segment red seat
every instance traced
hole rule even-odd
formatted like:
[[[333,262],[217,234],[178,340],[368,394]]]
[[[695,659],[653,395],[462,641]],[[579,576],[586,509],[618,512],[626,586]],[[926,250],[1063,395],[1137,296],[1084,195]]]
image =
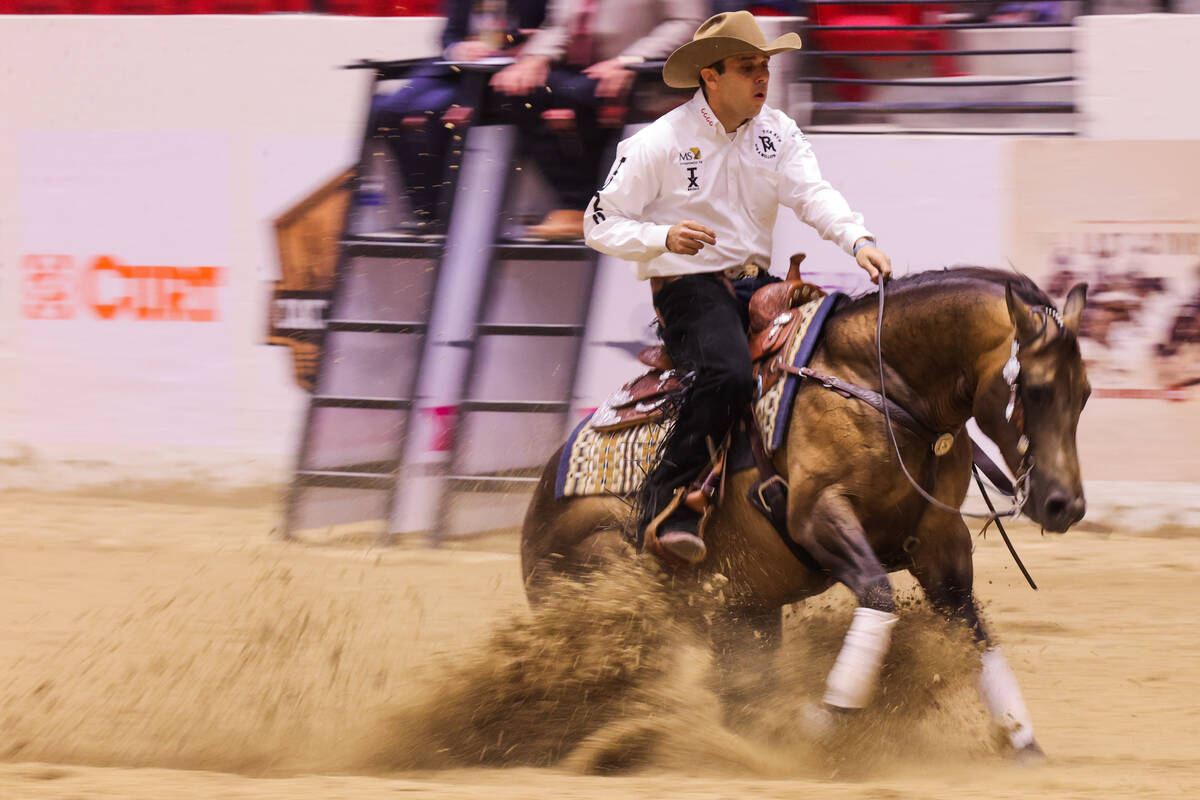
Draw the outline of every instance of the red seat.
[[[7,14],[81,14],[92,13],[91,3],[86,0],[0,0],[0,13]]]
[[[898,26],[895,30],[863,31],[814,30],[810,33],[819,49],[826,50],[867,51],[942,50],[950,49],[948,32],[937,30],[905,30],[904,26],[936,23],[947,8],[936,4],[894,4],[842,5],[818,3],[812,5],[813,21],[820,26]],[[954,74],[952,56],[932,57],[934,71],[941,76]]]
[[[823,30],[818,27],[809,33],[818,49],[828,51],[864,51],[879,52],[880,56],[861,56],[856,58],[889,58],[887,52],[918,50],[951,50],[949,33],[941,30],[906,30],[905,26],[937,23],[947,7],[937,4],[880,4],[846,5],[815,3],[810,6],[815,24],[819,26],[897,26],[891,30]],[[830,76],[850,78],[863,77],[845,59],[833,57],[823,60]],[[930,56],[933,74],[944,77],[958,74],[952,56]],[[838,85],[835,91],[843,100],[861,100],[867,90],[862,85]]]
[[[391,0],[328,0],[324,4],[324,11],[329,14],[359,16],[392,16],[388,11],[388,7],[392,4]]]
[[[308,10],[309,4],[303,0],[179,0],[182,7],[178,13],[195,14],[256,14],[265,13],[296,12]],[[138,0],[123,0],[129,2],[135,2]]]
[[[186,3],[182,0],[92,0],[90,9],[88,13],[117,15],[126,14],[173,14],[186,13]]]

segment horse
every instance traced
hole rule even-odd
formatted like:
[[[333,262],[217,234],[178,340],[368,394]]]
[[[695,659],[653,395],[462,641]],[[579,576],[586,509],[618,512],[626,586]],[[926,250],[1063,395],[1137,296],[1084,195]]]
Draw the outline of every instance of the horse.
[[[835,664],[827,676],[824,698],[809,717],[814,731],[828,731],[841,712],[864,708],[869,703],[888,644],[895,603],[888,573],[907,569],[915,578],[933,608],[966,625],[980,650],[979,690],[993,720],[1004,728],[1016,756],[1041,757],[1031,718],[1014,675],[988,631],[973,591],[972,537],[960,511],[972,475],[973,445],[965,426],[970,417],[996,445],[1017,481],[1022,513],[1050,532],[1063,533],[1084,516],[1085,504],[1076,445],[1076,426],[1090,391],[1077,337],[1086,299],[1086,283],[1070,288],[1060,313],[1050,298],[1028,277],[974,266],[916,273],[887,283],[885,307],[873,293],[837,301],[809,363],[813,370],[858,386],[883,388],[894,405],[940,436],[936,453],[925,438],[858,398],[844,396],[811,379],[801,380],[794,395],[786,440],[770,458],[787,486],[786,533],[799,550],[792,548],[747,498],[759,472],[749,467],[726,476],[726,490],[706,529],[707,558],[697,566],[679,569],[701,580],[722,575],[731,620],[742,636],[778,646],[783,606],[816,596],[839,582],[852,592],[858,604]],[[524,519],[520,556],[528,599],[535,606],[555,575],[585,572],[632,549],[624,535],[630,525],[631,505],[616,496],[555,497],[555,484],[561,448],[544,468]],[[922,482],[933,503],[913,487]]]

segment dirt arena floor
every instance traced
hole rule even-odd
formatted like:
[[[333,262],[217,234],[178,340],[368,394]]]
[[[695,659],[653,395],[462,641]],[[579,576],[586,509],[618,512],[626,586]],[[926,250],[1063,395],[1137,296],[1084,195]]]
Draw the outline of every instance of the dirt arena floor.
[[[896,632],[876,705],[818,747],[800,735],[797,719],[805,703],[817,695],[852,607],[835,592],[790,612],[774,680],[746,698],[737,728],[723,726],[702,628],[681,623],[663,586],[632,571],[563,597],[548,615],[531,615],[522,596],[515,536],[494,536],[431,551],[415,544],[391,548],[286,546],[273,535],[280,511],[269,497],[200,498],[164,491],[153,494],[7,492],[0,499],[0,798],[375,798],[379,797],[512,798],[1105,798],[1196,797],[1200,792],[1200,666],[1195,609],[1200,590],[1200,532],[1179,529],[1134,535],[1084,530],[1053,538],[1019,525],[1014,538],[1042,590],[1029,590],[994,533],[977,544],[977,587],[1027,696],[1048,761],[1030,767],[1007,760],[972,690],[972,654],[962,638],[913,601]],[[701,619],[721,600],[715,588],[689,596],[691,617]]]

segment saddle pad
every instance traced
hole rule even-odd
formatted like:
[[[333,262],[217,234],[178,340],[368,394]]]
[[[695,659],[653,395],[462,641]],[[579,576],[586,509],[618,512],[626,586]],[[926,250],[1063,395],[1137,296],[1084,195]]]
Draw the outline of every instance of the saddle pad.
[[[556,497],[585,496],[611,494],[628,497],[639,489],[670,429],[672,421],[666,420],[612,430],[598,430],[591,425],[592,415],[577,426],[565,444],[560,458],[556,483]],[[772,452],[782,445],[787,426],[788,414],[799,378],[790,373],[756,401],[754,410],[764,441]],[[806,365],[816,347],[823,324],[840,295],[835,293],[819,298],[794,309],[801,317],[795,336],[780,353],[787,363],[797,368]]]
[[[800,376],[788,373],[783,380],[779,380],[756,401],[754,411],[764,443],[770,451],[774,452],[782,446],[792,403]],[[781,353],[784,363],[796,368],[806,366],[816,348],[826,318],[841,294],[833,293],[793,308],[792,313],[800,314],[801,318],[792,340],[786,344]]]
[[[556,498],[608,494],[628,496],[637,491],[654,462],[671,426],[669,421],[654,422],[612,430],[598,430],[592,427],[590,415],[572,433],[564,447],[560,459],[556,483]]]

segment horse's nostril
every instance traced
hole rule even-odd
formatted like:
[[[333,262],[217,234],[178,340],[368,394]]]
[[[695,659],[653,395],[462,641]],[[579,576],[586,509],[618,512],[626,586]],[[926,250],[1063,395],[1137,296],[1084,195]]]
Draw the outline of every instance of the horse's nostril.
[[[1067,511],[1069,500],[1065,494],[1059,493],[1054,493],[1047,498],[1045,505],[1045,511],[1048,517],[1053,518],[1060,517]]]

